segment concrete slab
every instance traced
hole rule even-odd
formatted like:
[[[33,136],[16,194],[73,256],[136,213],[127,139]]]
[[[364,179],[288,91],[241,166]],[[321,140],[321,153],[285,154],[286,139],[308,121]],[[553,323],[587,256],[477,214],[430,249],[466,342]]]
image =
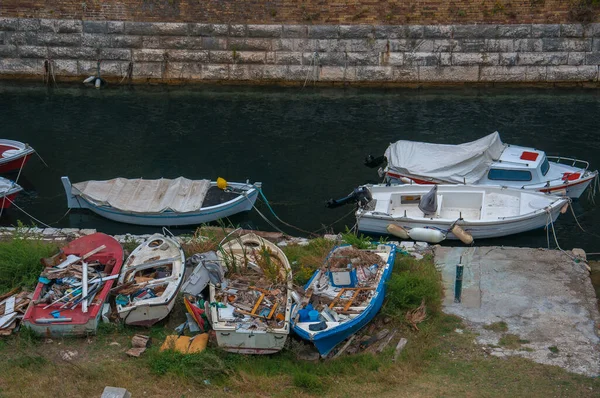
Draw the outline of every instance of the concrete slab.
[[[598,376],[600,372],[600,343],[599,332],[600,320],[594,288],[584,263],[573,261],[568,255],[556,250],[503,247],[448,247],[434,246],[435,264],[442,273],[445,293],[444,312],[461,317],[478,334],[477,342],[483,345],[492,356],[518,355],[539,363],[559,366],[569,371],[589,376]],[[462,299],[460,303],[455,303],[454,294],[456,267],[460,263],[464,265]],[[520,340],[517,348],[509,348],[502,345],[501,339],[508,335],[516,335]],[[488,330],[483,327],[500,322],[506,323],[507,331]]]

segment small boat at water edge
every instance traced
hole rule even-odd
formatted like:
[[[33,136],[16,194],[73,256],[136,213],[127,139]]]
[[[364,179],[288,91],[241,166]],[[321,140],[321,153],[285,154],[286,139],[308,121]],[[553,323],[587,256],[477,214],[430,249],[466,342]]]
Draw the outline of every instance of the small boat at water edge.
[[[35,150],[28,145],[28,144],[13,140],[4,139],[0,139],[0,173],[5,173],[19,170],[24,167]]]
[[[118,178],[104,181],[88,181],[72,184],[68,177],[61,177],[67,197],[68,207],[88,209],[103,217],[120,222],[139,225],[162,226],[196,225],[213,221],[252,209],[257,198],[261,184],[227,182],[222,179],[212,182],[208,180],[191,180],[181,177],[172,180],[168,179],[147,180]]]
[[[120,271],[123,263],[123,250],[119,242],[112,237],[101,233],[95,233],[77,239],[71,242],[61,250],[55,264],[48,264],[41,276],[23,320],[23,325],[42,335],[62,336],[96,334],[103,306]],[[84,275],[86,267],[88,272]]]
[[[414,184],[393,186],[379,185],[367,185],[363,187],[367,192],[356,213],[359,230],[375,234],[384,235],[391,234],[406,239],[423,240],[434,244],[445,239],[456,239],[465,240],[464,231],[474,239],[500,237],[545,227],[556,220],[561,211],[565,211],[570,199],[528,190],[478,185],[425,185]]]
[[[119,317],[127,324],[131,325],[150,326],[166,317],[171,311],[175,303],[175,299],[183,283],[185,258],[183,250],[176,240],[160,234],[154,234],[134,250],[124,264],[117,286],[113,291],[117,296],[116,301]]]
[[[0,208],[4,209],[10,207],[17,196],[23,189],[20,185],[12,181],[2,177],[0,177]]]
[[[377,244],[374,249],[360,250],[348,245],[335,247],[329,254],[323,267],[315,272],[305,287],[305,296],[301,304],[295,306],[292,315],[292,323],[293,331],[304,340],[312,342],[323,357],[327,356],[338,344],[357,332],[371,321],[380,310],[385,297],[386,283],[391,275],[396,255],[396,246],[392,244]]]
[[[231,240],[221,245],[218,255],[221,265],[226,270],[225,279],[218,287],[213,281],[209,285],[209,320],[216,333],[218,346],[228,352],[247,354],[273,354],[283,349],[290,331],[290,321],[292,302],[292,273],[288,259],[279,247],[251,232]]]
[[[368,157],[365,163],[371,167],[376,167],[383,162],[388,162],[380,170],[380,174],[385,176],[385,183],[454,184],[496,185],[562,195],[572,198],[579,198],[590,184],[598,177],[598,171],[589,171],[589,162],[579,159],[546,155],[544,151],[532,148],[506,144],[502,143],[498,131],[475,141],[456,145],[438,144],[401,140],[389,145],[383,156],[378,159]]]

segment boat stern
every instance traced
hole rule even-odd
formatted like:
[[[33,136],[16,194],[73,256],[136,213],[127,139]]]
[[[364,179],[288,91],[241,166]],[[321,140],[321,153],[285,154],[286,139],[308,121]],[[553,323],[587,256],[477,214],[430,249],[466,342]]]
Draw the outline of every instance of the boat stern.
[[[72,194],[72,185],[69,178],[66,176],[62,176],[61,179],[65,192],[67,199],[67,207],[71,209],[76,208],[81,208],[81,206],[76,196]]]

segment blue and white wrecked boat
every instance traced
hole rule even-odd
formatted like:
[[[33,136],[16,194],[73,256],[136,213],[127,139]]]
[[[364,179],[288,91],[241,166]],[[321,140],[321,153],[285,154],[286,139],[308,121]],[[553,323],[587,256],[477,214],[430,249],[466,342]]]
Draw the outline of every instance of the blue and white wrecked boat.
[[[303,339],[312,342],[323,357],[327,356],[333,348],[368,324],[380,310],[385,297],[386,283],[392,274],[396,251],[396,246],[392,244],[378,244],[374,249],[359,250],[349,245],[335,247],[329,254],[323,267],[316,271],[305,287],[305,298],[295,307],[292,315],[294,332]]]
[[[228,182],[220,178],[216,181],[202,180],[191,180],[181,177],[174,179],[162,179],[151,180],[118,178],[102,181],[88,181],[72,184],[68,177],[61,177],[66,194],[69,208],[79,208],[88,209],[104,217],[115,221],[132,224],[154,226],[168,226],[197,225],[251,210],[258,196],[261,183],[242,183]]]

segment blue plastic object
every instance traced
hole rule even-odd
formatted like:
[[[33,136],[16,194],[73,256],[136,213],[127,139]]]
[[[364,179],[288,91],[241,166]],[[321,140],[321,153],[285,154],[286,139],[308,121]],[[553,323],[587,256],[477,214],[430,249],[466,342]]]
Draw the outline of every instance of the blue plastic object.
[[[299,317],[299,322],[309,322],[310,320],[309,314],[313,309],[312,304],[309,303],[305,308],[298,311]]]
[[[310,323],[311,322],[315,322],[319,320],[319,312],[313,309],[314,310],[309,311],[308,315]]]
[[[327,325],[325,321],[320,321],[322,322],[311,324],[309,326],[309,330],[312,331],[318,331],[325,330],[327,327]]]
[[[49,284],[50,282],[51,281],[47,278],[42,276],[41,275],[38,279],[40,283],[45,284]]]
[[[52,318],[60,318],[60,312],[59,310],[55,310],[51,312],[50,315],[54,317]]]

